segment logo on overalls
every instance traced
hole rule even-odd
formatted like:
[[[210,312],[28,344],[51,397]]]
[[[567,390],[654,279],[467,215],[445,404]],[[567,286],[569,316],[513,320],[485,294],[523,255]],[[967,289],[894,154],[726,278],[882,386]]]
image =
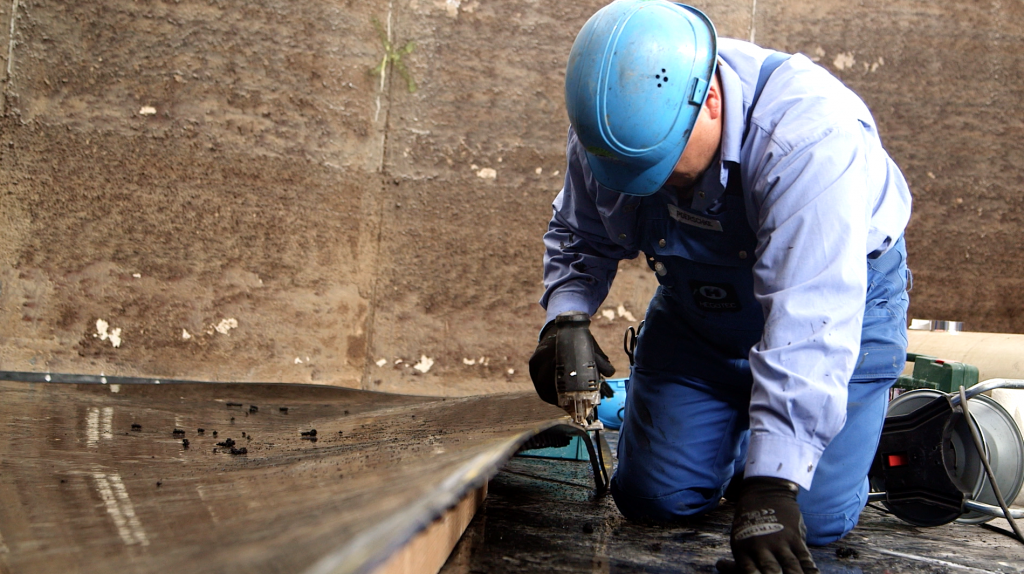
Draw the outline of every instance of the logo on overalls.
[[[732,284],[711,283],[695,281],[689,283],[695,306],[702,310],[710,312],[737,312],[741,310],[739,299]]]

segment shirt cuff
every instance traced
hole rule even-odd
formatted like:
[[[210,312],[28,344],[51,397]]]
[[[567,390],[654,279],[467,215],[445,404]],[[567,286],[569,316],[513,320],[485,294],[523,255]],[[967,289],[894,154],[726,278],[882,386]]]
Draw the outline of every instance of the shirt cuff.
[[[586,298],[579,294],[567,289],[563,289],[551,294],[547,304],[545,325],[561,313],[571,311],[582,311],[590,313]]]
[[[786,438],[763,433],[751,435],[745,470],[745,477],[763,476],[781,478],[794,482],[808,491],[822,451],[809,444]]]

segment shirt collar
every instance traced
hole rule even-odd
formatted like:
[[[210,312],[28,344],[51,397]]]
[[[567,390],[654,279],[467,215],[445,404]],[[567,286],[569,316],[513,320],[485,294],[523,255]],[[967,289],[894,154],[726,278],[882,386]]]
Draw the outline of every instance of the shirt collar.
[[[696,211],[705,211],[715,204],[724,194],[728,184],[729,170],[725,162],[739,164],[743,129],[743,97],[742,84],[736,72],[720,58],[718,62],[719,77],[724,105],[722,127],[722,137],[719,153],[703,176],[695,183],[693,196],[690,207]]]
[[[722,160],[739,164],[744,126],[744,97],[742,83],[737,73],[723,60],[719,59],[718,67],[720,83],[722,87],[724,102],[722,140],[720,149]],[[727,170],[723,170],[722,182],[725,186]]]
[[[701,177],[694,183],[692,191],[693,195],[690,204],[690,209],[700,212],[706,211],[716,203],[724,193],[728,170],[723,168],[720,153],[715,156],[711,164]]]
[[[718,153],[707,170],[694,185],[690,209],[701,212],[706,211],[722,198],[727,187],[731,170],[726,162],[739,166],[744,126],[744,107],[742,83],[737,73],[723,60],[719,58],[717,67],[723,94],[723,106],[722,137]],[[675,204],[675,192],[667,185],[662,188],[671,196]]]

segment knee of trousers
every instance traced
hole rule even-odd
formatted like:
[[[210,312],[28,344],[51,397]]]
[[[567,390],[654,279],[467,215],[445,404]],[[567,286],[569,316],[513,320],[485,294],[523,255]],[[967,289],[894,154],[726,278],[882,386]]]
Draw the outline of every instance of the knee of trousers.
[[[621,514],[629,520],[644,522],[673,522],[709,511],[717,507],[725,487],[715,490],[695,488],[681,490],[671,494],[655,497],[647,497],[639,495],[616,475],[611,482],[611,492],[614,501]]]
[[[807,531],[806,541],[809,545],[822,546],[836,541],[842,538],[856,526],[866,502],[867,486],[841,506],[831,506],[831,508],[809,508],[801,503],[801,510]]]

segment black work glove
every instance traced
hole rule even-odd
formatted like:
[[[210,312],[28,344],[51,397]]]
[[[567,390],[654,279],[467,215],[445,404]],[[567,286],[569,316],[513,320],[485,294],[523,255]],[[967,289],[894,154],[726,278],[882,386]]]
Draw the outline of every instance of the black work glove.
[[[559,328],[569,326],[574,316],[582,312],[567,312],[559,315],[545,326],[541,333],[538,345],[529,362],[530,374],[536,390],[542,400],[554,405],[558,405],[556,382],[556,340]],[[588,329],[587,334],[594,350],[594,359],[599,373],[607,378],[613,375],[615,371],[608,358],[593,338]],[[610,387],[602,382],[602,396],[606,398],[613,393]]]
[[[819,570],[814,563],[806,544],[806,530],[797,501],[798,485],[785,479],[769,477],[751,477],[743,481],[741,493],[737,502],[730,541],[734,560],[719,560],[715,567],[723,574],[818,574]]]

